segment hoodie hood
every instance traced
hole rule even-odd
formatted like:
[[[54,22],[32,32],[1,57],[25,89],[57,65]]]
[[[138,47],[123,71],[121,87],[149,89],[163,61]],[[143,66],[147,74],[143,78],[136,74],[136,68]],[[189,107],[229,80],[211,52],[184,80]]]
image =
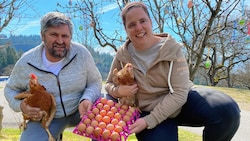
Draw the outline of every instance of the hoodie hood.
[[[163,45],[160,49],[160,53],[156,61],[160,61],[164,60],[169,61],[176,61],[177,59],[177,55],[180,50],[182,46],[173,38],[168,34],[164,33],[160,34],[155,34],[155,36],[163,37],[166,38]],[[132,41],[128,39],[123,46],[119,48],[116,55],[119,60],[120,61],[124,63],[132,62],[132,59],[128,51],[128,46],[131,42]]]

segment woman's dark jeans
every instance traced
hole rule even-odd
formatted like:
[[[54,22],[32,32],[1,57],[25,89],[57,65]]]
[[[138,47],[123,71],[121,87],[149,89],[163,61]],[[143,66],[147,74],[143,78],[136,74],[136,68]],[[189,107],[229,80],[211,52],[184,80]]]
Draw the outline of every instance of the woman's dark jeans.
[[[186,126],[199,127],[204,126],[203,135],[203,141],[230,141],[236,132],[239,126],[240,122],[240,110],[236,102],[232,98],[225,94],[221,92],[212,89],[202,88],[197,88],[189,91],[187,102],[183,106],[181,113],[175,118],[171,119],[170,118],[164,121],[152,129],[146,129],[136,135],[138,141],[178,141],[178,125],[182,126]],[[142,117],[148,114],[150,114],[144,111],[141,115]]]

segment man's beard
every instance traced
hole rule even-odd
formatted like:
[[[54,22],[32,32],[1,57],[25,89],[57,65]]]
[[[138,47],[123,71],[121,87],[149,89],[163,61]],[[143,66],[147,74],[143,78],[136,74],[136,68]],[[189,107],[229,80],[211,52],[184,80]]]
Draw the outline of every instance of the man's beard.
[[[64,50],[63,52],[59,52],[53,48],[55,48],[53,45],[53,47],[48,49],[50,55],[56,58],[64,58],[66,55],[68,51],[65,46],[64,48],[63,46]]]

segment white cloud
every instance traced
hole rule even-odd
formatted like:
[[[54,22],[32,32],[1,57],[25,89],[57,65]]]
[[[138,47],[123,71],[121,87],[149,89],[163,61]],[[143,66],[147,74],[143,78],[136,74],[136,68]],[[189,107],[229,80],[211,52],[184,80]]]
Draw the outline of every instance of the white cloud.
[[[24,28],[19,29],[19,31],[22,31],[32,28],[36,27],[34,28],[40,27],[40,20],[33,20],[35,21],[30,21],[26,23],[23,27]]]
[[[112,10],[118,8],[118,7],[117,3],[112,3],[114,4],[110,4],[101,8],[100,8],[99,12],[96,13],[101,14]]]
[[[7,26],[7,27],[3,29],[2,33],[8,35],[32,35],[30,34],[39,35],[40,33],[40,19],[36,20],[30,21],[23,21],[21,22],[17,20],[12,21],[12,23]]]

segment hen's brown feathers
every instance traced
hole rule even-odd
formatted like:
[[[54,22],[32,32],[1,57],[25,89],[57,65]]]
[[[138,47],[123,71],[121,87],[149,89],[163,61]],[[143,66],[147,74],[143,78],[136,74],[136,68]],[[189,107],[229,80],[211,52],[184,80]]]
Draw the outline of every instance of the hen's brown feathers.
[[[115,85],[119,86],[120,85],[131,85],[135,84],[135,80],[134,76],[133,67],[131,63],[127,63],[122,69],[118,71],[118,70],[116,67],[113,71],[113,78],[112,78]],[[123,97],[119,98],[119,102],[122,104],[125,104],[133,107],[137,107],[138,105],[138,101],[136,97],[136,95],[131,96]]]
[[[128,63],[125,66],[125,67],[118,71],[116,67],[113,71],[114,76],[113,78],[113,82],[117,85],[131,85],[135,83],[134,75],[133,71],[133,67],[132,64]]]
[[[45,86],[40,85],[37,80],[32,80],[31,78],[30,83],[30,93],[33,95],[31,96],[26,99],[26,103],[30,106],[33,107],[37,107],[41,109],[42,110],[46,111],[48,114],[53,106],[52,103],[52,99],[51,94],[48,93],[44,87]]]
[[[53,141],[54,140],[48,128],[48,127],[50,124],[50,123],[54,117],[56,110],[56,103],[53,95],[47,92],[44,86],[40,84],[39,83],[37,77],[33,74],[31,74],[30,77],[29,85],[30,87],[30,91],[20,93],[14,97],[17,99],[24,99],[24,102],[31,107],[35,107],[40,108],[41,111],[38,114],[42,116],[41,122],[42,126],[47,132],[49,136],[49,141]],[[25,129],[26,127],[26,120],[32,120],[32,117],[30,117],[26,114],[23,114],[23,118],[24,120],[23,125]]]

